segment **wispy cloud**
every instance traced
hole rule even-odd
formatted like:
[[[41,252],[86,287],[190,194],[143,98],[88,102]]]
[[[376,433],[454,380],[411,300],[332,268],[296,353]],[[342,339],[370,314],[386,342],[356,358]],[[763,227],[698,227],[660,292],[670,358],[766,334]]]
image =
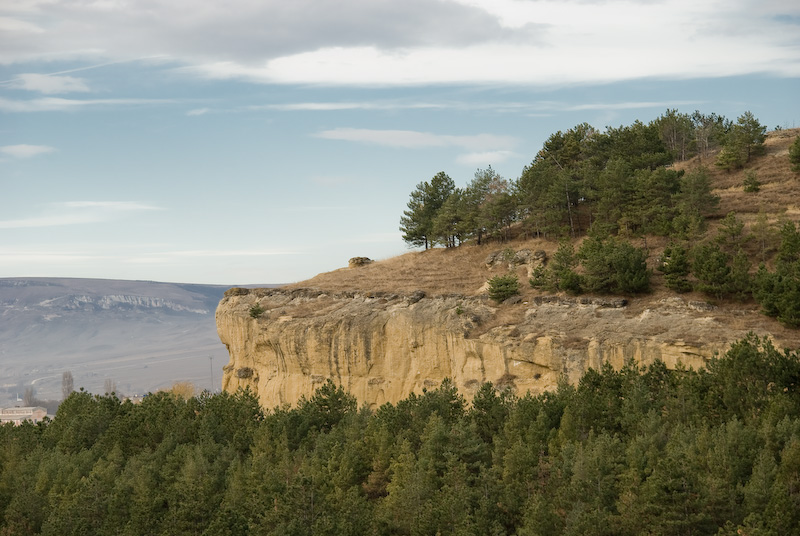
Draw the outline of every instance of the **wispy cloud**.
[[[61,251],[54,251],[52,245],[39,249],[35,248],[22,249],[12,248],[0,248],[0,258],[2,262],[0,266],[13,264],[30,265],[34,266],[53,263],[64,264],[94,260],[100,260],[105,257],[93,254]]]
[[[677,100],[679,101],[635,101],[608,103],[593,103],[575,104],[571,105],[564,103],[543,103],[542,109],[549,109],[555,111],[588,111],[625,110],[651,108],[663,108],[691,106],[702,104],[702,101]]]
[[[223,250],[184,250],[165,252],[160,255],[175,257],[254,257],[263,256],[286,255],[294,255],[298,253],[290,250],[255,249]]]
[[[17,158],[30,158],[42,154],[53,153],[56,149],[52,147],[43,145],[35,145],[20,144],[16,145],[0,146],[0,153],[2,153]]]
[[[153,210],[160,210],[160,208],[155,206],[137,202],[121,201],[74,201],[70,202],[54,203],[53,206],[57,207],[62,206],[67,208],[86,209],[96,209],[123,212],[128,211]]]
[[[199,116],[204,115],[210,112],[210,108],[197,108],[199,109],[194,109],[190,110],[185,114],[188,116]]]
[[[435,110],[492,111],[502,113],[523,113],[532,114],[546,112],[559,112],[621,110],[656,108],[673,108],[700,105],[701,101],[682,100],[662,101],[640,101],[600,102],[577,104],[555,101],[509,102],[483,101],[479,100],[469,101],[450,100],[438,102],[367,101],[333,102],[306,102],[248,106],[247,110],[304,111],[349,111],[354,110],[377,111],[390,111],[424,109]]]
[[[53,203],[46,205],[42,211],[38,214],[23,218],[8,220],[0,220],[0,229],[11,229],[53,227],[97,223],[113,220],[130,213],[145,211],[160,210],[154,206],[136,202],[100,201],[75,201],[73,202]]]
[[[27,265],[36,263],[57,264],[83,263],[88,261],[97,262],[151,265],[168,264],[193,259],[238,258],[297,255],[297,252],[288,250],[254,249],[224,250],[182,250],[166,249],[168,245],[153,245],[143,244],[132,246],[128,245],[122,247],[118,244],[41,244],[33,246],[0,248],[0,267],[4,264],[22,264]]]
[[[344,128],[319,131],[315,136],[326,139],[349,141],[393,147],[404,148],[451,147],[458,147],[470,150],[497,150],[516,145],[519,140],[510,136],[490,134],[464,135],[444,135],[424,132],[405,130],[387,130]]]
[[[69,99],[52,97],[24,100],[13,100],[0,97],[0,111],[11,112],[39,112],[62,111],[73,111],[85,108],[103,106],[107,107],[124,106],[137,106],[170,104],[177,101],[170,99],[128,99],[124,98],[106,99]]]
[[[55,94],[73,92],[86,92],[91,91],[84,79],[70,76],[60,76],[32,73],[24,73],[5,83],[9,88],[27,90],[47,94]]]
[[[179,264],[200,259],[214,260],[219,259],[245,259],[257,257],[284,256],[298,255],[296,251],[272,249],[249,249],[229,250],[222,249],[218,250],[170,250],[162,251],[156,250],[144,251],[138,254],[130,255],[120,255],[119,259],[129,264],[146,265],[170,265]]]
[[[405,103],[393,101],[365,101],[361,102],[314,102],[296,103],[276,104],[260,106],[251,106],[250,109],[266,109],[280,111],[343,111],[356,110],[379,111],[407,110],[420,109],[434,109],[451,108],[456,106],[443,103]]]
[[[484,166],[501,163],[518,155],[512,151],[502,150],[498,150],[496,151],[476,152],[460,155],[455,159],[459,164],[468,165]]]

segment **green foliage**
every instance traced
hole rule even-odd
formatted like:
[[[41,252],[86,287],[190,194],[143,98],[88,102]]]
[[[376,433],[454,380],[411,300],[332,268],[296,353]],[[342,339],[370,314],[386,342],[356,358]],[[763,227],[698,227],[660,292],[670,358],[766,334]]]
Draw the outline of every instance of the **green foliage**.
[[[729,128],[728,122],[725,118],[714,113],[708,115],[695,111],[692,115],[692,120],[694,127],[694,138],[696,145],[698,154],[702,160],[707,159],[711,150],[719,146],[723,140],[726,132]]]
[[[738,218],[734,212],[729,212],[721,222],[720,226],[714,239],[715,243],[719,244],[724,251],[732,254],[743,248],[743,246],[752,238],[748,235],[744,234],[744,223]]]
[[[717,299],[728,297],[744,300],[748,297],[752,289],[752,282],[749,273],[750,263],[746,255],[740,249],[734,256],[722,250],[718,244],[704,244],[695,248],[693,252],[693,273],[698,278],[697,289]]]
[[[689,292],[693,288],[687,277],[690,272],[690,264],[688,252],[686,248],[677,244],[670,244],[664,250],[658,264],[658,270],[664,274],[665,282],[666,286],[670,289],[680,293]]]
[[[753,295],[762,307],[764,313],[769,316],[775,317],[785,325],[796,328],[800,326],[800,233],[794,223],[788,222],[780,229],[781,242],[778,252],[776,265],[774,271],[770,271],[762,264],[755,275],[753,285]]]
[[[433,221],[432,234],[435,240],[443,244],[447,247],[454,247],[463,241],[467,231],[465,227],[465,210],[464,206],[465,200],[463,190],[456,188],[448,197],[435,216]]]
[[[423,246],[427,249],[435,244],[434,222],[438,212],[455,189],[454,181],[443,172],[439,172],[429,181],[420,182],[412,193],[400,221],[400,229],[403,233],[403,240],[412,246]]]
[[[670,370],[660,361],[642,369],[634,364],[588,371],[576,386],[561,382],[557,390],[518,398],[487,383],[478,388],[468,406],[452,381],[373,411],[357,410],[353,397],[330,381],[298,405],[263,413],[249,391],[182,399],[166,393],[147,396],[141,405],[120,403],[116,398],[73,393],[51,423],[0,427],[0,534],[209,534],[359,535],[364,534],[600,534],[628,536],[643,534],[797,534],[800,530],[800,417],[800,359],[797,352],[777,351],[768,340],[750,335],[708,363],[706,371]]]
[[[472,239],[479,243],[487,239],[508,240],[517,222],[522,232],[538,237],[560,238],[568,236],[573,239],[588,231],[605,236],[621,235],[626,237],[652,234],[679,238],[694,242],[700,239],[705,229],[705,219],[714,214],[720,199],[712,194],[709,176],[704,167],[687,173],[668,167],[674,160],[685,160],[696,153],[705,159],[716,147],[723,147],[716,164],[727,169],[742,167],[752,156],[762,153],[766,130],[749,111],[733,122],[715,114],[706,115],[696,112],[690,116],[668,109],[665,114],[648,124],[637,121],[628,126],[610,127],[601,132],[586,123],[552,134],[516,181],[509,183],[490,167],[476,170],[473,180],[460,189],[443,171],[428,181],[420,182],[411,194],[400,222],[403,239],[410,245],[428,248],[437,245],[454,247]],[[744,186],[748,192],[758,191],[759,181],[751,174],[746,177]],[[578,288],[578,278],[569,275],[573,288]]]
[[[646,252],[633,246],[628,242],[613,237],[606,240],[596,237],[589,237],[582,245],[578,253],[584,272],[585,289],[591,292],[632,294],[649,292],[651,272],[647,267],[646,262],[647,256]]]
[[[547,267],[536,267],[530,281],[531,287],[552,291],[565,291],[571,294],[581,294],[583,284],[582,277],[573,270],[578,266],[579,259],[570,240],[562,240]]]
[[[723,148],[717,160],[716,165],[724,169],[729,170],[742,167],[755,155],[764,154],[764,142],[766,135],[766,126],[760,124],[758,120],[748,111],[738,118],[736,123],[732,125],[727,134]]]
[[[792,166],[792,171],[800,172],[800,136],[797,136],[789,149],[789,159]]]
[[[253,318],[257,318],[261,316],[265,311],[265,309],[258,303],[254,305],[249,309],[249,315]]]
[[[751,170],[745,173],[745,177],[743,183],[743,188],[745,192],[750,193],[755,193],[760,191],[761,183],[758,179],[755,171]]]
[[[691,207],[703,216],[709,215],[716,209],[719,204],[720,198],[712,193],[712,189],[709,174],[706,168],[701,167],[682,176],[680,183],[680,190],[676,197],[679,211],[684,213],[689,211]]]
[[[520,293],[520,287],[518,279],[515,274],[493,276],[488,282],[489,286],[488,291],[489,297],[493,300],[499,303],[504,301],[507,299]]]
[[[696,148],[695,133],[695,126],[690,116],[686,114],[682,114],[674,109],[668,109],[665,114],[658,118],[654,122],[658,129],[659,137],[670,152],[674,159],[682,161],[687,160],[693,153]]]

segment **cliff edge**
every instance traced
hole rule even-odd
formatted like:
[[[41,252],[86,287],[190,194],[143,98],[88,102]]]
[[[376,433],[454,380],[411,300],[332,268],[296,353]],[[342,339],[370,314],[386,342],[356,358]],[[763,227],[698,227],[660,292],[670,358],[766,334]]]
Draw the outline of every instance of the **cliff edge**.
[[[560,375],[575,383],[589,367],[598,368],[608,363],[618,369],[630,360],[644,366],[660,359],[668,366],[702,367],[716,352],[723,352],[750,330],[765,336],[768,332],[754,328],[746,319],[759,318],[757,309],[719,307],[678,297],[636,299],[633,303],[619,298],[528,296],[517,303],[496,305],[484,296],[443,295],[427,297],[424,292],[402,293],[349,291],[331,292],[308,288],[248,289],[229,289],[215,313],[219,336],[230,352],[230,362],[224,367],[223,388],[230,391],[247,386],[256,392],[265,408],[294,403],[302,396],[308,396],[328,378],[343,386],[361,402],[376,407],[437,386],[448,376],[468,399],[486,381],[515,390],[518,394],[555,389]],[[779,346],[797,347],[797,334],[774,323],[771,335]]]

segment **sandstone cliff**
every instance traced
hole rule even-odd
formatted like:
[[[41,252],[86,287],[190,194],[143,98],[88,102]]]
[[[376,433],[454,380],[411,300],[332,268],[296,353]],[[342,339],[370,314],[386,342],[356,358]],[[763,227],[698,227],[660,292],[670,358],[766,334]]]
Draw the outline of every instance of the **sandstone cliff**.
[[[757,310],[720,309],[703,302],[692,302],[679,297],[653,298],[630,303],[620,299],[534,296],[515,304],[496,305],[484,296],[447,295],[426,297],[424,292],[398,294],[387,292],[325,292],[315,289],[234,289],[228,291],[216,311],[218,334],[230,353],[230,363],[224,368],[223,389],[230,390],[248,386],[255,390],[266,408],[297,401],[302,395],[308,396],[329,377],[355,395],[360,402],[375,407],[439,385],[442,379],[450,376],[468,400],[485,380],[517,391],[538,393],[555,387],[561,374],[574,383],[590,367],[598,368],[606,362],[617,368],[630,360],[645,365],[660,359],[670,366],[702,367],[715,352],[722,352],[753,328],[745,319],[759,317]],[[797,347],[796,334],[774,325],[773,336],[779,346]],[[250,312],[255,305],[264,311],[255,319]]]

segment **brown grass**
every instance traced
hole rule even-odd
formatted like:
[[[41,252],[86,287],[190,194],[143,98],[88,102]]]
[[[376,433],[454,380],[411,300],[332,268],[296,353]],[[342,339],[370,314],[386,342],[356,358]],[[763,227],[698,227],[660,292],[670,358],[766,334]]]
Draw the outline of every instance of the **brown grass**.
[[[689,170],[704,164],[709,171],[716,193],[721,199],[718,212],[720,218],[733,210],[745,223],[753,222],[761,211],[765,212],[775,221],[780,215],[795,222],[800,221],[800,173],[792,172],[788,157],[789,146],[800,133],[800,128],[770,132],[765,142],[766,151],[764,155],[754,157],[742,170],[724,171],[714,165],[716,154],[711,155],[709,160],[702,162],[696,157],[686,162],[676,164],[675,168]],[[744,193],[743,184],[746,174],[753,170],[761,184],[761,191],[753,193]]]
[[[557,242],[543,239],[518,239],[507,242],[493,241],[482,245],[468,244],[455,248],[437,248],[425,251],[416,251],[360,267],[340,269],[318,275],[313,278],[286,286],[290,288],[314,287],[329,291],[358,290],[368,292],[410,293],[420,289],[430,295],[459,294],[469,296],[484,294],[486,281],[494,275],[506,273],[508,268],[501,266],[489,269],[484,262],[490,253],[508,248],[518,249],[544,250],[550,257],[557,248]],[[688,170],[704,165],[708,168],[716,194],[721,197],[719,208],[710,225],[710,233],[727,212],[734,211],[746,225],[745,232],[751,232],[760,212],[764,212],[772,223],[785,220],[800,221],[800,174],[791,171],[788,159],[788,148],[800,132],[799,128],[769,133],[765,144],[766,154],[756,157],[741,170],[727,172],[714,167],[715,155],[703,163],[697,158],[676,164],[675,168]],[[654,268],[658,256],[669,240],[663,237],[635,238],[635,245],[646,246],[650,254],[649,263]],[[653,280],[653,292],[646,301],[651,302],[674,294],[663,287],[661,276],[657,272]],[[746,172],[754,170],[762,186],[758,193],[745,193],[742,187]],[[524,300],[540,293],[528,287],[525,269],[519,269]],[[747,251],[756,265],[761,248],[754,239],[747,244]],[[706,301],[708,297],[698,294],[683,295],[686,300]],[[638,308],[633,302],[631,311]]]
[[[557,244],[543,240],[528,240],[506,243],[496,242],[480,245],[466,244],[456,248],[436,248],[425,251],[416,251],[356,268],[343,268],[330,272],[320,274],[309,280],[292,284],[288,288],[313,287],[331,291],[358,290],[373,292],[390,292],[409,293],[420,289],[430,295],[459,294],[470,296],[482,293],[482,287],[490,277],[507,272],[503,267],[489,268],[484,264],[488,254],[511,247],[516,250],[527,247],[533,250],[544,249],[549,254],[556,250]]]

